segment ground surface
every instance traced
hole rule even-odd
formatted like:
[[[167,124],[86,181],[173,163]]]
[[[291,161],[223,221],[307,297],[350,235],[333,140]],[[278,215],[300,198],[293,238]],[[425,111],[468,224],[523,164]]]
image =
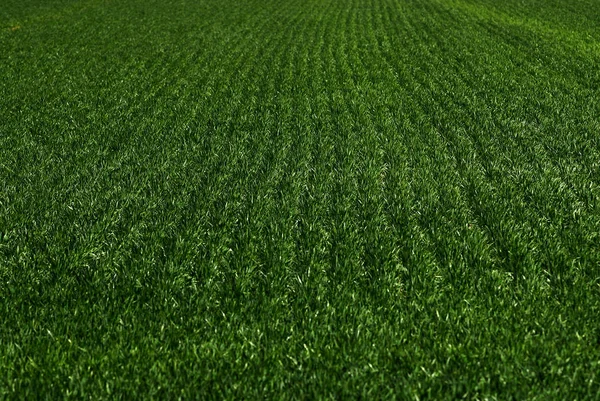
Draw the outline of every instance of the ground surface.
[[[84,0],[1,0],[0,19],[0,398],[158,398],[183,396],[187,398],[380,398],[599,399],[600,387],[600,2],[593,0]]]

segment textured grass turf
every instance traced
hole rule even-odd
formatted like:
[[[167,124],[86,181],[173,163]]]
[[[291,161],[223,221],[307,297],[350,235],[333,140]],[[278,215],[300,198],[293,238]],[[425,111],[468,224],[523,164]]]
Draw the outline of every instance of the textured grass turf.
[[[80,0],[2,0],[0,11],[0,398],[271,398],[600,399],[600,2],[593,0]]]

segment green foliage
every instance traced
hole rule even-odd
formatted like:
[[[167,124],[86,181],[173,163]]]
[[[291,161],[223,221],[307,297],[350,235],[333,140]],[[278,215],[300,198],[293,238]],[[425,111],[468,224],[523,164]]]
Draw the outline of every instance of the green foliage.
[[[0,399],[250,398],[481,399],[600,399],[600,2],[593,0],[169,0],[2,0],[0,16]]]

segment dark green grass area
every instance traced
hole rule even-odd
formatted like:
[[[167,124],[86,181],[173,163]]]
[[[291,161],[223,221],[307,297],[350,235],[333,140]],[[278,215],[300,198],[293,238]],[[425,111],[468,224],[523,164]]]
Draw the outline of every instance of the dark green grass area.
[[[508,399],[600,399],[600,2],[595,0],[51,0],[2,0],[0,6],[0,398],[41,399],[219,398]]]

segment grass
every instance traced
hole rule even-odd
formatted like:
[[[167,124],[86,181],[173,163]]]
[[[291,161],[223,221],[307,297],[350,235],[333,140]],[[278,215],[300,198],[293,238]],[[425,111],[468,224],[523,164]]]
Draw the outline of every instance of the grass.
[[[0,16],[0,398],[20,399],[239,398],[492,399],[600,399],[600,2],[591,0],[250,0],[242,2],[230,0],[3,0]]]

